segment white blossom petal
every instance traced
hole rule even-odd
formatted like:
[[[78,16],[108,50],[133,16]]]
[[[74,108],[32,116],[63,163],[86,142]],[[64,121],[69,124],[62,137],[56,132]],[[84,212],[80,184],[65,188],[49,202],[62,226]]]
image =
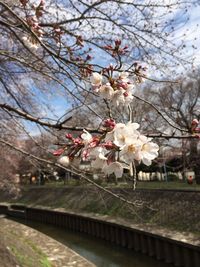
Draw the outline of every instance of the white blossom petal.
[[[115,106],[119,106],[119,104],[124,104],[125,102],[125,98],[123,94],[124,94],[125,90],[121,89],[120,90],[116,90],[113,95],[111,101],[112,99],[112,104]]]
[[[89,132],[84,129],[83,132],[85,133],[81,134],[81,138],[83,139],[84,144],[88,144],[91,140],[92,142],[93,137],[92,136]]]
[[[117,162],[112,162],[111,164],[107,165],[106,164],[103,168],[103,172],[108,175],[112,174],[113,173],[115,174],[116,178],[118,178],[122,177],[123,173],[123,165],[121,163]]]
[[[69,167],[70,161],[68,156],[63,156],[58,159],[58,163],[62,165],[67,167],[68,165]]]
[[[114,89],[109,85],[111,84],[107,84],[105,85],[104,85],[99,88],[99,92],[100,96],[104,98],[109,100],[110,99],[111,99],[114,93]]]
[[[103,77],[102,76],[102,75],[96,72],[94,72],[90,78],[90,80],[92,84],[92,86],[100,86],[102,82]]]

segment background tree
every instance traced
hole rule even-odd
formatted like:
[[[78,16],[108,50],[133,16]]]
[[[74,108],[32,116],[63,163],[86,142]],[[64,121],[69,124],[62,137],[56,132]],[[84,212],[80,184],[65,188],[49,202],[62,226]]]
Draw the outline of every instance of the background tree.
[[[199,71],[187,74],[187,78],[182,80],[180,79],[179,83],[168,86],[162,86],[158,88],[150,90],[152,98],[152,102],[162,113],[169,121],[175,125],[178,129],[172,127],[160,118],[157,120],[150,120],[151,125],[157,126],[157,129],[161,132],[168,134],[176,135],[177,133],[184,136],[186,131],[191,134],[195,134],[195,132],[198,137],[198,129],[194,130],[193,124],[192,123],[194,119],[199,120],[200,102],[200,88]],[[199,184],[199,160],[198,162],[199,155],[198,146],[199,142],[198,138],[191,138],[193,139],[174,141],[170,144],[176,147],[182,147],[183,155],[183,165],[188,168],[194,169],[197,181]],[[197,122],[196,129],[198,126]]]

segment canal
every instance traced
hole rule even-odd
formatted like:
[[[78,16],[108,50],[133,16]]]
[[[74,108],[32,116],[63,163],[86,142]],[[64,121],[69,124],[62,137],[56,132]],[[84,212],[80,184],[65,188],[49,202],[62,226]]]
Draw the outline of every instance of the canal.
[[[99,267],[171,267],[174,265],[168,264],[163,263],[165,262],[160,262],[155,259],[140,253],[135,252],[132,250],[125,249],[114,244],[109,243],[108,241],[101,240],[94,237],[89,236],[85,234],[71,231],[66,229],[56,227],[51,225],[17,219],[15,219],[16,221],[26,225],[39,231],[60,242],[73,250],[94,264]]]

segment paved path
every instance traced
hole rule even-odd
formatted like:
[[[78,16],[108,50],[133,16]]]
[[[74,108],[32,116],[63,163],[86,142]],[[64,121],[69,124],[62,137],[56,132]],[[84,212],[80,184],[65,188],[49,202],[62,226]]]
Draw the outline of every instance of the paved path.
[[[92,263],[91,263],[81,256],[69,248],[60,243],[44,234],[40,232],[25,225],[7,219],[0,216],[0,220],[1,230],[8,231],[9,231],[10,228],[14,232],[21,235],[33,242],[35,246],[42,250],[46,255],[48,259],[52,264],[52,267],[94,267],[96,266]]]

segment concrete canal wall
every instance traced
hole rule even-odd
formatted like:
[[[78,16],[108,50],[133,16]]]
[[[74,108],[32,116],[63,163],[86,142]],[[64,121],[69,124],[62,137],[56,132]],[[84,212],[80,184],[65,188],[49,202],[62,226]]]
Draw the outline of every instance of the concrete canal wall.
[[[5,205],[0,205],[0,212],[8,215],[9,216],[24,218],[28,220],[36,221],[53,225],[69,229],[73,231],[86,233],[93,236],[109,241],[117,245],[143,253],[162,261],[173,264],[178,267],[200,267],[200,240],[188,239],[185,237],[180,235],[166,234],[165,232],[153,230],[147,227],[142,228],[136,225],[132,225],[129,223],[121,224],[114,219],[110,219],[106,216],[88,216],[88,214],[80,214],[55,210],[36,208],[15,205],[11,205],[9,208]]]

